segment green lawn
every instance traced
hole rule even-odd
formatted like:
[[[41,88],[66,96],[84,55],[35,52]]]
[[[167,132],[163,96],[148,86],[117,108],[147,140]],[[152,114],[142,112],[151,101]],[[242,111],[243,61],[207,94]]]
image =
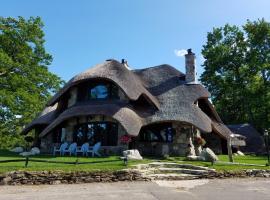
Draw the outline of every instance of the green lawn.
[[[19,162],[0,163],[0,173],[11,171],[21,170],[34,171],[41,171],[45,170],[50,171],[56,171],[58,170],[67,172],[74,171],[113,171],[123,169],[138,163],[143,163],[152,162],[152,159],[145,159],[141,161],[129,161],[127,166],[125,166],[123,161],[121,160],[119,156],[100,157],[93,157],[95,158],[88,157],[84,157],[66,156],[62,157],[58,156],[55,157],[51,155],[39,155],[35,156],[31,156],[31,158],[39,160],[57,161],[74,162],[78,161],[81,162],[93,162],[93,164],[77,164],[79,165],[72,164],[54,163],[50,163],[32,162],[30,161],[27,168],[24,167],[25,161]],[[0,160],[5,160],[20,159],[20,158],[24,159],[25,158],[16,154],[8,151],[0,150]]]
[[[45,170],[50,171],[56,171],[58,170],[67,172],[72,171],[113,171],[127,168],[140,163],[147,163],[152,162],[158,160],[153,158],[146,158],[141,161],[129,161],[127,166],[125,166],[122,160],[120,160],[119,156],[100,157],[91,158],[70,156],[66,156],[62,157],[58,156],[55,157],[51,155],[40,155],[36,156],[32,156],[31,158],[39,160],[57,161],[74,162],[94,162],[87,164],[80,164],[76,165],[74,164],[52,163],[48,163],[32,162],[30,161],[27,168],[24,167],[25,161],[20,162],[0,163],[0,173],[11,171],[21,170],[34,171],[41,171]],[[209,162],[189,161],[185,161],[183,157],[169,157],[169,158],[161,160],[167,162],[175,162],[192,164],[197,165],[210,167],[215,169],[219,171],[226,171],[230,170],[235,171],[239,171],[245,169],[270,169],[269,167],[252,166],[236,165],[229,165],[222,163],[218,163],[213,165]],[[267,158],[262,156],[235,156],[234,161],[238,163],[244,163],[262,165],[266,165]],[[0,150],[0,160],[8,160],[25,158],[19,155],[5,150]],[[220,161],[228,161],[228,155],[218,155]]]
[[[234,162],[235,163],[251,164],[260,165],[264,165],[263,167],[261,166],[255,166],[235,165],[231,165],[224,163],[215,163],[213,166],[211,162],[193,161],[185,161],[183,160],[186,158],[180,157],[175,157],[169,158],[171,161],[180,162],[182,163],[183,161],[186,163],[191,164],[203,166],[215,169],[218,171],[238,171],[248,169],[270,169],[270,167],[266,166],[265,166],[267,162],[267,157],[265,156],[257,156],[248,155],[244,156],[233,156]],[[219,161],[221,161],[228,162],[228,155],[218,155]]]

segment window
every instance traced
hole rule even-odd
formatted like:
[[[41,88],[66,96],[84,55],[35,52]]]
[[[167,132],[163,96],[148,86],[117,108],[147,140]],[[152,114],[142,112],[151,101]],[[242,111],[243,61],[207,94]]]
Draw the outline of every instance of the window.
[[[88,94],[88,99],[92,99],[90,100],[97,99],[119,99],[118,92],[118,87],[115,85],[111,83],[105,84],[101,83],[101,84],[90,85],[89,87]]]
[[[57,128],[53,133],[53,142],[56,143],[64,143],[66,140],[66,132],[65,128]]]
[[[90,99],[104,99],[108,98],[108,88],[104,85],[98,85],[92,88],[90,88]]]
[[[142,128],[141,132],[140,133],[140,140],[146,142],[160,142],[171,143],[173,142],[173,138],[175,134],[175,130],[172,127],[171,123],[161,123],[163,124],[158,124],[152,125]]]
[[[92,122],[90,123],[80,124],[75,127],[74,136],[74,140],[78,145],[82,145],[83,143],[88,142],[91,146],[97,143],[97,142],[101,142],[102,147],[103,146],[115,146],[117,145],[118,135],[118,127],[116,123],[110,122]]]

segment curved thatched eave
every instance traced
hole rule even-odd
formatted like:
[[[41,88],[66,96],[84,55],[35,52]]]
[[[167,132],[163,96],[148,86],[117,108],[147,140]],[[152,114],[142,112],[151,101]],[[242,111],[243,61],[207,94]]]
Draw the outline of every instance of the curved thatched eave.
[[[142,125],[142,121],[140,117],[130,108],[125,105],[117,104],[97,104],[95,105],[85,105],[75,106],[70,108],[65,111],[60,115],[47,127],[41,133],[39,137],[43,137],[51,131],[56,127],[66,120],[71,118],[76,117],[92,115],[102,115],[111,117],[119,122],[127,132],[129,135],[133,136],[137,136],[139,133],[140,129]]]
[[[192,125],[196,127],[200,130],[204,132],[211,132],[212,130],[211,123],[211,119],[206,115],[195,105],[185,104],[186,105],[181,104],[183,105],[176,107],[170,109],[158,111],[153,115],[149,117],[146,118],[145,121],[144,125],[152,124],[153,123],[164,121],[174,121],[183,122]]]
[[[53,121],[56,116],[56,115],[55,111],[58,105],[56,103],[54,106],[50,106],[45,108],[38,117],[34,119],[31,123],[26,126],[21,133],[21,134],[25,134],[25,135],[30,131],[36,127],[40,125],[47,125],[51,123]]]
[[[109,60],[104,63],[99,64],[89,69],[82,73],[77,75],[68,82],[53,98],[49,101],[47,105],[51,105],[58,101],[60,97],[64,95],[71,87],[76,85],[83,81],[94,79],[105,79],[109,80],[113,82],[121,88],[128,98],[135,101],[142,95],[145,95],[152,103],[155,107],[159,109],[160,105],[158,101],[143,85],[140,79],[122,64],[117,61],[113,60]]]
[[[216,122],[221,122],[222,124],[222,121],[215,109],[213,105],[208,99],[209,98],[199,98],[197,104],[198,102],[198,105],[207,116],[213,120],[218,121]]]
[[[207,89],[203,86],[200,84],[192,84],[188,85],[186,84],[182,86],[186,88],[183,89],[189,94],[188,95],[188,99],[192,102],[194,102],[201,98],[207,99],[211,97],[211,95]]]
[[[227,140],[233,133],[232,132],[226,125],[221,122],[218,122],[214,120],[212,120],[212,124],[213,132],[214,132],[221,136],[222,138]]]

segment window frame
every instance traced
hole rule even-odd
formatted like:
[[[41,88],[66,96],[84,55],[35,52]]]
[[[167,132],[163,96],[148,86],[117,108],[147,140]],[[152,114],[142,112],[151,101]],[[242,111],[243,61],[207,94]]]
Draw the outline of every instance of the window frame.
[[[120,99],[119,94],[119,87],[113,83],[109,82],[99,81],[100,82],[89,83],[87,87],[87,91],[86,100],[89,101],[93,101],[108,100],[112,99],[113,100],[118,100]],[[106,97],[104,98],[92,98],[91,94],[91,90],[99,86],[105,86],[107,89],[107,93],[108,93]],[[113,89],[116,89],[116,95],[113,95]]]
[[[88,138],[89,129],[89,125],[91,124],[96,125],[101,124],[105,124],[106,126],[105,133],[104,135],[99,132],[97,136],[95,132],[93,135],[93,143],[89,145],[94,145],[95,143],[100,142],[102,146],[117,146],[118,144],[118,128],[119,130],[118,124],[117,122],[105,121],[94,121],[92,122],[81,123],[74,126],[73,136],[73,140],[75,143],[76,141],[78,145],[81,145],[86,142],[91,143],[90,140],[92,140]],[[82,142],[81,140],[79,143],[77,135],[78,134],[78,130],[81,126],[83,130]],[[114,127],[115,129],[110,135],[110,133]],[[100,141],[96,138],[94,137],[100,137]]]

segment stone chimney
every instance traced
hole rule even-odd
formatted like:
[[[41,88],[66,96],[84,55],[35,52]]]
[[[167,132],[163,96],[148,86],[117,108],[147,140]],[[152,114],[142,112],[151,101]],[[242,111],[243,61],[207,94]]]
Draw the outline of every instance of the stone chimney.
[[[195,55],[192,51],[192,49],[188,49],[187,52],[186,56],[185,54],[185,59],[186,75],[186,79],[185,77],[186,83],[188,83],[192,84],[197,83],[196,76],[197,75],[196,70],[196,65],[195,60],[196,56]]]

